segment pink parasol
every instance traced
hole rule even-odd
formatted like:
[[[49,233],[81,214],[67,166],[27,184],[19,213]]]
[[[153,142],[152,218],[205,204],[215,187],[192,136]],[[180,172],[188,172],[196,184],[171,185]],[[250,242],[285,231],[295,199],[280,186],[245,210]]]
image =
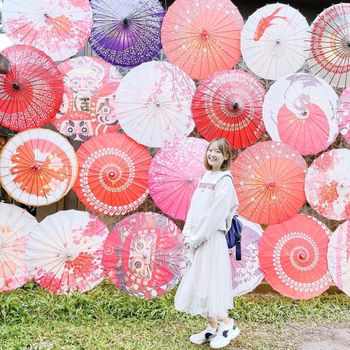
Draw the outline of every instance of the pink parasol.
[[[191,199],[200,177],[204,173],[203,162],[205,152],[208,142],[201,139],[191,137],[189,138],[176,138],[175,140],[167,142],[156,154],[152,160],[149,170],[148,180],[150,193],[156,205],[165,213],[176,219],[185,220]]]

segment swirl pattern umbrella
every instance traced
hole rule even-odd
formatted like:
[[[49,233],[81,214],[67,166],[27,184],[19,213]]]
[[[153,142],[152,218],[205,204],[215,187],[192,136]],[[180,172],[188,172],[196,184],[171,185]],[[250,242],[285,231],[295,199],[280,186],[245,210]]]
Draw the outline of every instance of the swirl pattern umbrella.
[[[266,142],[261,142],[248,148],[241,153],[233,163],[233,177],[236,190],[240,205],[238,209],[239,214],[245,218],[251,221],[262,224],[273,224],[282,222],[290,218],[299,211],[305,201],[304,184],[307,165],[305,161],[300,154],[289,146],[277,142],[270,141]]]
[[[62,101],[63,89],[63,78],[55,63],[43,52],[35,48],[22,45],[14,45],[0,52],[9,62],[9,68],[7,74],[0,74],[0,125],[15,131],[21,131],[31,128],[41,127],[51,121],[59,109]]]
[[[0,203],[0,292],[7,292],[20,287],[26,283],[30,278],[27,265],[24,258],[27,247],[28,239],[30,232],[36,227],[37,223],[36,219],[25,210],[14,205],[2,203]]]
[[[210,141],[218,137],[222,137],[228,140],[232,148],[244,148],[256,142],[265,132],[265,128],[262,119],[262,105],[265,93],[265,88],[253,75],[241,70],[232,70],[215,73],[205,80],[202,80],[195,93],[192,104],[193,118],[197,128],[204,138]]]
[[[311,25],[311,36],[309,45],[310,55],[308,62],[311,72],[317,75],[334,87],[341,88],[349,86],[350,80],[350,38],[349,34],[350,30],[350,3],[339,3],[327,8],[320,14],[317,17]]]
[[[339,289],[341,290],[349,296],[350,296],[350,221],[348,220],[339,226],[332,235],[329,243],[327,256],[328,260],[328,266],[333,280]]]
[[[170,63],[176,64],[194,79],[205,79],[211,74],[219,70],[230,69],[239,61],[241,53],[240,50],[240,36],[243,25],[243,18],[234,4],[228,0],[196,0],[192,2],[185,0],[176,0],[169,8],[164,18],[161,34],[163,49]]]
[[[176,219],[185,220],[186,218],[192,196],[199,180],[203,173],[203,160],[208,143],[204,140],[190,137],[191,138],[178,138],[168,142],[156,153],[152,160],[149,170],[148,178],[150,194],[156,205],[165,213]]]
[[[77,175],[77,160],[74,149],[64,137],[57,133],[50,130],[42,129],[32,129],[17,134],[8,141],[2,150],[0,161],[0,170],[1,184],[8,194],[17,201],[32,206],[41,206],[50,204],[55,202],[62,198],[71,188]]]
[[[337,116],[339,127],[340,132],[346,142],[350,144],[350,87],[345,89],[344,89],[338,100],[337,109]]]
[[[90,57],[85,56],[73,58],[58,65],[63,77],[65,86],[63,100],[60,110],[53,122],[56,127],[62,134],[70,137],[71,139],[79,141],[86,141],[88,138],[98,134],[114,132],[120,129],[117,116],[115,110],[115,94],[121,79],[122,78],[115,67],[97,57]]]
[[[88,0],[26,0],[25,2],[20,0],[5,0],[3,8],[3,20],[5,32],[14,43],[34,46],[47,54],[55,61],[62,61],[76,54],[85,44],[90,36],[92,20],[92,11]]]
[[[259,246],[259,258],[261,269],[268,283],[276,290],[283,295],[295,299],[309,299],[318,296],[328,288],[332,281],[331,276],[328,270],[327,257],[327,249],[331,232],[325,225],[313,218],[305,215],[298,214],[289,220],[277,225],[271,225],[264,231]]]
[[[96,53],[105,60],[114,65],[132,67],[153,59],[159,52],[161,48],[160,35],[160,29],[163,17],[165,12],[158,0],[111,0],[107,2],[102,0],[92,0],[91,4],[93,12],[93,23],[91,35],[89,42]]]
[[[112,216],[119,215],[123,215],[128,212],[134,210],[143,203],[148,195],[147,180],[148,169],[151,161],[151,157],[145,147],[141,146],[124,134],[110,134],[107,139],[104,135],[99,135],[92,138],[82,144],[77,152],[79,167],[79,175],[73,189],[79,198],[87,208],[95,212]]]
[[[249,69],[257,75],[265,79],[275,80],[295,72],[303,66],[306,56],[307,40],[309,27],[305,17],[301,15],[299,11],[288,5],[279,3],[269,4],[255,11],[248,19],[244,25],[241,37],[241,47],[243,58]]]
[[[33,231],[28,242],[28,249],[26,255],[26,260],[35,281],[48,291],[57,294],[70,294],[78,292],[84,292],[90,290],[103,280],[104,274],[102,263],[104,244],[108,234],[108,230],[105,224],[97,218],[88,213],[75,210],[61,211],[46,217]]]
[[[236,260],[236,249],[234,248],[230,250],[230,256],[232,271],[232,278],[233,296],[239,296],[250,292],[256,288],[263,280],[263,275],[261,271],[258,256],[258,247],[262,232],[260,225],[251,222],[241,217],[238,219],[242,222],[243,226],[241,234],[242,238],[241,244],[242,256],[242,260]]]
[[[161,215],[150,212],[144,212],[131,215],[123,219],[109,235],[106,241],[103,262],[106,272],[112,283],[124,292],[136,297],[146,299],[162,295],[173,288],[180,280],[186,265],[184,254],[183,238],[179,229],[172,221]]]
[[[305,183],[305,190],[307,199],[312,208],[321,215],[329,219],[342,220],[350,218],[350,174],[349,170],[350,158],[350,150],[346,149],[333,149],[316,158],[307,171]]]
[[[195,83],[178,67],[165,62],[158,61],[144,63],[130,71],[122,80],[116,94],[116,110],[122,130],[139,143],[151,147],[162,147],[164,142],[173,138],[175,134],[186,136],[193,130],[194,126],[191,110],[191,104],[195,89]]]
[[[280,141],[291,146],[303,155],[314,154],[324,150],[334,141],[338,134],[338,126],[336,114],[338,96],[327,83],[311,74],[297,73],[288,76],[275,82],[270,88],[265,97],[263,105],[263,117],[266,128],[273,141]]]

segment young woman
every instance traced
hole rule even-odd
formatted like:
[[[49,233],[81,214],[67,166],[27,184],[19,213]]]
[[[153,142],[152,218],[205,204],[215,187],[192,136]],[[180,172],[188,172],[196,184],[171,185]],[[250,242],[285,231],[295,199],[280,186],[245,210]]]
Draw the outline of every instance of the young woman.
[[[212,348],[221,348],[228,345],[232,339],[238,336],[240,331],[228,316],[228,309],[233,308],[232,291],[232,277],[230,260],[225,235],[238,206],[238,201],[229,170],[232,158],[230,146],[225,139],[219,138],[214,140],[209,144],[205,155],[204,164],[207,171],[202,177],[193,195],[183,232],[185,244],[192,252],[192,262],[188,267],[179,285],[175,298],[175,308],[180,311],[188,312],[193,315],[201,315],[207,318],[208,324],[207,328],[201,332],[190,336],[190,342],[197,344],[202,344],[209,341]]]

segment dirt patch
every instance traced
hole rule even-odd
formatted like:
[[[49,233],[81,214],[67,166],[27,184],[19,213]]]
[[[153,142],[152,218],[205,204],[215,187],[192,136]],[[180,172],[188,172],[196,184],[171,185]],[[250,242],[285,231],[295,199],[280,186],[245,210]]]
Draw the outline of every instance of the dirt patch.
[[[303,341],[299,348],[301,350],[350,350],[350,327],[346,328],[335,328],[330,326],[328,327],[323,327],[310,330],[306,330],[306,332],[303,332]]]

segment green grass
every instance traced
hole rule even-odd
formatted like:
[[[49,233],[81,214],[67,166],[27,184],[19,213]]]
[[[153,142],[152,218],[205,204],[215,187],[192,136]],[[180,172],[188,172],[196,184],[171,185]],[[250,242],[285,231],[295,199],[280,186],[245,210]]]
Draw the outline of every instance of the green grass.
[[[195,349],[199,347],[189,345],[188,335],[204,326],[204,320],[199,317],[191,317],[173,310],[173,291],[162,297],[144,301],[134,298],[122,293],[109,284],[103,284],[88,293],[69,296],[60,296],[51,294],[31,282],[24,287],[13,292],[0,294],[0,349],[136,349],[164,349],[168,350]],[[326,294],[308,301],[296,301],[275,294],[271,295],[249,295],[235,299],[235,308],[230,315],[238,321],[243,333],[231,349],[293,349],[293,341],[289,347],[287,340],[288,331],[287,326],[291,324],[320,325],[350,324],[350,298],[342,294],[330,295]],[[284,337],[283,347],[278,348],[281,335]]]

